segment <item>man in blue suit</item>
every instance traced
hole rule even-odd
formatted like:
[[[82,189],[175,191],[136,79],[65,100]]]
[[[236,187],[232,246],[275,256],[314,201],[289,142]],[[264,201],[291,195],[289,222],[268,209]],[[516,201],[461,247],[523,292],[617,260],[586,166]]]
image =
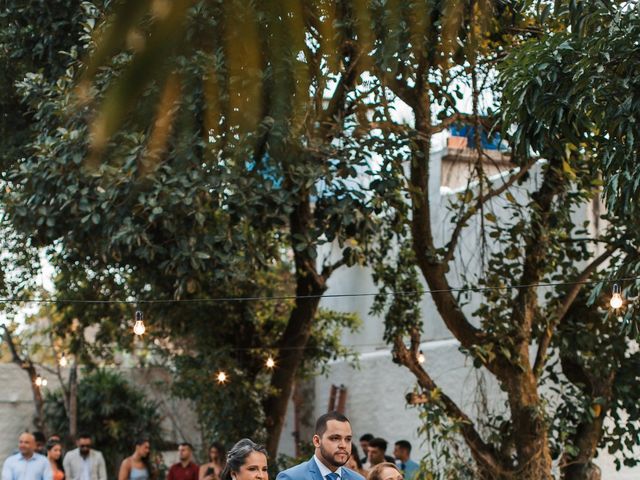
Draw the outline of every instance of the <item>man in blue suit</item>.
[[[314,456],[307,462],[298,465],[279,473],[276,480],[365,480],[360,474],[344,467],[351,454],[352,436],[352,430],[349,420],[343,415],[335,411],[322,415],[317,419],[313,441],[315,448]]]

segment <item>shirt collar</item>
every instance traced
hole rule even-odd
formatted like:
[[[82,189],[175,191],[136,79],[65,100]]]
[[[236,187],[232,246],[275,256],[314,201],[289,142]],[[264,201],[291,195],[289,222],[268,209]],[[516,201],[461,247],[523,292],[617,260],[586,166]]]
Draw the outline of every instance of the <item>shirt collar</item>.
[[[327,475],[333,472],[319,460],[315,454],[314,454],[313,458],[318,468],[323,479],[326,479],[326,475]],[[342,467],[338,467],[338,469],[334,472],[339,475],[340,478],[342,478]]]
[[[27,462],[37,460],[37,459],[39,455],[37,452],[34,452],[31,457],[27,459],[21,452],[18,452],[19,460],[25,461]]]

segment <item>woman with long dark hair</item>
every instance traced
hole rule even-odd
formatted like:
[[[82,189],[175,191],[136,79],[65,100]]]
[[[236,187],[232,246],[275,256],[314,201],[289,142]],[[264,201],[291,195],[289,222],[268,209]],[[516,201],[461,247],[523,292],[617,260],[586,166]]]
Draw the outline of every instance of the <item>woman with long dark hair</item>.
[[[64,469],[62,463],[62,445],[60,441],[54,440],[49,440],[46,445],[47,453],[47,457],[50,463],[53,476],[53,480],[63,480],[65,476]]]
[[[218,480],[224,468],[226,453],[223,445],[218,442],[214,442],[210,445],[208,453],[209,462],[200,466],[199,475],[199,480]]]
[[[366,477],[367,473],[363,468],[363,467],[356,444],[352,441],[351,454],[345,466],[350,469],[358,473],[364,477]]]
[[[233,446],[227,455],[226,464],[219,480],[268,480],[267,452],[265,448],[249,439],[242,439]]]
[[[152,467],[150,459],[150,443],[148,439],[142,438],[135,441],[135,449],[133,454],[122,461],[119,472],[118,480],[155,480],[155,471]]]

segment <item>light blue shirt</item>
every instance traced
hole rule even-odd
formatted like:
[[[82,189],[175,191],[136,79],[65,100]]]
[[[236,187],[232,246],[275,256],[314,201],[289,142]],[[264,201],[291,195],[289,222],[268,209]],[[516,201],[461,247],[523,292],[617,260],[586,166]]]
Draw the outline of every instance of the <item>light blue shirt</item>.
[[[405,480],[413,480],[419,471],[421,466],[416,462],[410,459],[405,462],[402,462],[396,459],[396,464],[403,472]]]
[[[314,455],[313,458],[323,478],[324,480],[328,474],[332,473],[330,469],[327,467]],[[342,476],[342,467],[338,467],[338,468],[335,472],[339,477],[341,480]]]
[[[92,465],[90,455],[87,455],[87,457],[83,457],[81,456],[82,461],[81,480],[91,480],[91,469]]]
[[[35,453],[27,460],[20,452],[7,458],[3,464],[2,473],[2,480],[53,480],[53,473],[49,461],[45,456]]]

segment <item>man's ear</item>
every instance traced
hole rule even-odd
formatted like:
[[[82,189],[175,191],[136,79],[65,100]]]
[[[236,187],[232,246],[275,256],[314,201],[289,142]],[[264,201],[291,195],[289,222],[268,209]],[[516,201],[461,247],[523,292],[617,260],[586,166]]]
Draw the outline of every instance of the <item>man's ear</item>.
[[[320,445],[320,437],[316,434],[315,434],[312,439],[314,447],[318,448]]]

